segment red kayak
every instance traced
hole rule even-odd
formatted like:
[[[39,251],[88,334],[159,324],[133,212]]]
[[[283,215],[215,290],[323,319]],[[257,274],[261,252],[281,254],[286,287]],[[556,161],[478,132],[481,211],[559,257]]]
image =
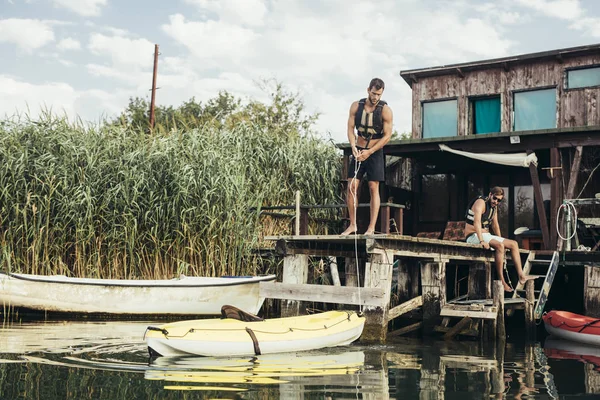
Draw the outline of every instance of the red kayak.
[[[590,344],[600,346],[600,319],[581,315],[564,311],[552,311],[542,316],[547,332],[557,337],[577,342]]]

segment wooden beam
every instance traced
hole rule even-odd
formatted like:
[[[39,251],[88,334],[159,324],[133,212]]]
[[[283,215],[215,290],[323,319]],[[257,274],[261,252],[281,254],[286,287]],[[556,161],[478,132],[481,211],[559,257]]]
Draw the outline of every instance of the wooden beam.
[[[422,320],[419,322],[415,323],[399,329],[397,330],[392,331],[388,333],[388,336],[399,336],[412,332],[421,328],[423,324]]]
[[[477,319],[496,320],[497,316],[497,308],[493,306],[491,307],[486,307],[481,310],[472,310],[465,307],[451,305],[447,305],[441,308],[440,316],[455,317],[466,317],[466,316]]]
[[[550,212],[550,227],[555,228],[556,226],[557,211],[561,203],[562,205],[562,198],[563,192],[561,187],[563,179],[559,149],[553,147],[550,151],[550,157],[551,167],[555,168],[551,178],[551,187]],[[558,240],[556,229],[550,229],[550,247],[545,246],[546,249],[553,250],[557,249]],[[538,214],[540,216],[543,211],[545,216],[545,209],[538,209]]]
[[[534,163],[530,163],[529,167],[532,183],[534,191],[534,197],[535,201],[538,211],[538,215],[540,222],[540,228],[542,232],[542,235],[545,249],[549,249],[550,241],[548,226],[548,224],[544,210],[543,200],[541,187],[538,174],[537,167]],[[528,153],[532,153],[529,150]]]
[[[384,294],[384,290],[377,288],[340,287],[332,286],[308,284],[290,284],[266,282],[259,282],[259,288],[260,296],[267,298],[317,302],[370,306],[380,306],[383,300]]]
[[[447,332],[446,332],[444,336],[444,340],[451,340],[464,329],[468,327],[471,324],[472,320],[470,317],[464,317],[453,327]]]
[[[579,171],[582,157],[582,152],[583,146],[577,146],[575,152],[574,158],[571,166],[570,175],[568,183],[568,188],[564,198],[568,199],[573,199]]]
[[[389,310],[387,320],[390,321],[421,306],[423,305],[423,296],[418,296],[393,308]]]

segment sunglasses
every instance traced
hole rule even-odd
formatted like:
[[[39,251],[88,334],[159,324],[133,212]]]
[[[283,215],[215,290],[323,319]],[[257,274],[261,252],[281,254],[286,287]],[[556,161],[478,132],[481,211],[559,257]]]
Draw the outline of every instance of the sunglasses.
[[[499,198],[494,195],[490,198],[493,200],[498,202],[499,203],[503,201],[503,198]]]

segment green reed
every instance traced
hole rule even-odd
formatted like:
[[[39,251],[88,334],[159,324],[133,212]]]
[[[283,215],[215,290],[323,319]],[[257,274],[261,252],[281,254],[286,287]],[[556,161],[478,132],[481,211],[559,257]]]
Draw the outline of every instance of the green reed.
[[[240,125],[234,129],[205,128],[151,135],[142,132],[107,126],[85,127],[81,124],[47,115],[36,121],[25,118],[0,121],[0,269],[39,274],[63,274],[76,276],[165,278],[178,274],[210,276],[248,274],[258,273],[252,250],[265,234],[277,234],[281,224],[266,229],[256,212],[249,212],[250,208],[265,205],[293,204],[296,190],[301,190],[303,204],[318,204],[339,202],[340,155],[332,144],[316,138],[269,134],[256,126]]]

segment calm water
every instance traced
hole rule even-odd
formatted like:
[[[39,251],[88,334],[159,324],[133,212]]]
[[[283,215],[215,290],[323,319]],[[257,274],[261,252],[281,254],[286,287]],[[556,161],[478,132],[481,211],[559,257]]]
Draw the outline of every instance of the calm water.
[[[600,398],[600,377],[600,349],[548,339],[542,344],[528,346],[509,343],[504,349],[485,348],[476,342],[423,342],[416,340],[402,340],[382,346],[353,346],[312,352],[237,358],[186,357],[149,359],[142,337],[146,326],[157,322],[32,322],[8,324],[0,327],[0,399],[181,399],[210,398],[233,399],[456,399],[518,398],[527,399]]]

